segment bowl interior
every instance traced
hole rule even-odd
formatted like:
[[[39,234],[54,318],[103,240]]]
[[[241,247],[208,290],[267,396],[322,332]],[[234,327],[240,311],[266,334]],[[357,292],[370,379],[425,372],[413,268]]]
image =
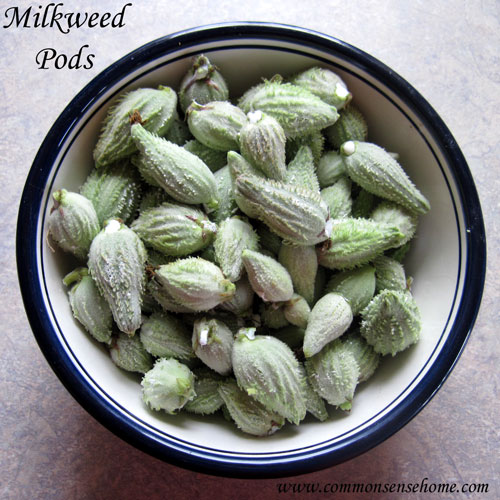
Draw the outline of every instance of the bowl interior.
[[[89,100],[89,105],[80,111],[78,120],[65,137],[45,188],[38,224],[38,263],[44,297],[57,342],[96,395],[108,406],[160,441],[189,445],[196,452],[251,457],[268,457],[291,456],[340,442],[376,425],[405,399],[415,397],[419,384],[439,355],[452,327],[463,285],[464,254],[463,249],[464,227],[454,178],[441,152],[441,147],[422,122],[418,113],[380,79],[341,55],[303,47],[298,43],[238,39],[179,49],[145,64]],[[141,400],[140,377],[126,373],[114,366],[104,348],[93,341],[73,319],[67,299],[67,290],[60,279],[77,264],[71,257],[58,250],[52,252],[45,242],[47,217],[52,205],[50,194],[60,188],[77,191],[93,167],[92,152],[106,109],[115,97],[124,91],[145,86],[168,85],[176,89],[182,76],[189,66],[192,54],[205,52],[228,79],[231,97],[235,98],[252,85],[277,73],[287,76],[314,65],[329,67],[340,74],[353,94],[355,103],[368,120],[369,140],[400,154],[400,161],[414,182],[430,201],[432,208],[428,215],[421,217],[417,235],[405,263],[406,273],[414,278],[412,290],[422,314],[422,335],[419,343],[395,357],[385,357],[374,377],[357,388],[350,415],[331,409],[329,421],[321,423],[310,417],[298,427],[291,425],[264,440],[248,437],[220,417],[198,417],[190,414],[168,415],[148,410]]]

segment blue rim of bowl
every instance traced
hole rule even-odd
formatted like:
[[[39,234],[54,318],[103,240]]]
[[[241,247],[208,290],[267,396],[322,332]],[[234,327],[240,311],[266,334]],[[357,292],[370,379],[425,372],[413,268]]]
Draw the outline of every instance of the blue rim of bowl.
[[[41,146],[28,176],[19,208],[16,243],[18,273],[25,309],[37,342],[50,365],[63,384],[78,402],[103,425],[130,444],[154,456],[172,464],[208,474],[237,477],[282,477],[307,473],[346,461],[372,448],[394,434],[418,413],[441,387],[463,351],[478,313],[484,284],[486,264],[486,247],[484,226],[479,200],[469,168],[454,138],[442,120],[422,96],[402,78],[370,55],[340,40],[311,30],[289,25],[252,22],[243,22],[204,26],[176,33],[153,41],[128,54],[95,77],[70,103],[55,122]],[[239,38],[287,42],[339,56],[380,80],[397,95],[417,114],[438,144],[453,176],[461,205],[465,235],[466,260],[462,296],[450,333],[438,357],[417,387],[382,419],[350,437],[322,448],[292,455],[240,457],[236,454],[221,455],[192,448],[187,444],[173,443],[129,420],[90,388],[58,342],[47,313],[37,269],[37,238],[31,238],[36,233],[43,192],[55,160],[68,133],[95,98],[117,83],[123,76],[167,53],[212,42],[226,41]]]

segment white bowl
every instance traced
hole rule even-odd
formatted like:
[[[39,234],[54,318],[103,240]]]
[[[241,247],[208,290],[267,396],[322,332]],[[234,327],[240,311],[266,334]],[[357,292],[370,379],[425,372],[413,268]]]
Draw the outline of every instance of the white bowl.
[[[49,363],[66,387],[87,410],[112,431],[139,448],[176,465],[215,474],[252,477],[279,476],[303,473],[336,464],[363,452],[390,436],[417,414],[443,383],[464,347],[479,307],[485,271],[485,239],[480,205],[468,167],[449,130],[425,100],[404,80],[370,55],[331,37],[298,28],[254,23],[199,28],[168,36],[143,46],[103,71],[73,99],[50,130],[38,153],[25,186],[18,219],[18,272],[27,313],[37,340]],[[343,77],[368,122],[369,140],[397,153],[406,171],[432,204],[429,214],[421,217],[418,232],[404,266],[414,279],[412,290],[422,314],[422,334],[419,343],[393,358],[387,356],[372,379],[357,389],[351,414],[333,413],[329,420],[322,423],[309,418],[299,427],[290,425],[272,436],[259,439],[242,434],[221,418],[181,414],[174,416],[149,411],[141,401],[139,378],[115,368],[105,348],[92,341],[72,317],[62,279],[76,264],[66,253],[50,251],[45,241],[47,216],[51,207],[51,193],[59,188],[77,191],[93,167],[92,152],[105,111],[116,96],[127,90],[161,84],[177,87],[193,56],[203,52],[219,67],[229,83],[231,94],[235,98],[251,85],[277,73],[286,76],[317,64],[332,69]]]

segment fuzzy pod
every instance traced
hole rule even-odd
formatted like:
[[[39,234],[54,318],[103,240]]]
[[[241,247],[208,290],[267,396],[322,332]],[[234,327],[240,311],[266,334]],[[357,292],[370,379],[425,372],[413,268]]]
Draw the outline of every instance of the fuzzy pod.
[[[193,399],[189,401],[183,406],[183,410],[200,415],[207,415],[212,414],[219,410],[223,406],[224,402],[219,393],[219,389],[220,381],[211,376],[199,376],[195,372],[195,377],[194,390],[196,395]]]
[[[94,159],[98,168],[130,156],[136,152],[138,148],[130,133],[130,126],[132,122],[138,121],[143,124],[146,130],[160,136],[164,135],[171,125],[176,115],[177,95],[171,88],[162,86],[157,89],[141,88],[125,94],[109,109],[102,126],[101,133],[94,150]]]
[[[139,205],[139,215],[146,210],[160,206],[163,202],[175,202],[166,192],[165,190],[159,187],[153,187],[151,186],[147,189],[146,189],[141,198]]]
[[[62,189],[53,193],[54,204],[50,212],[47,222],[48,234],[53,241],[63,250],[71,253],[81,260],[86,260],[93,238],[100,232],[100,226],[97,214],[91,201],[79,194]]]
[[[163,410],[169,414],[174,414],[184,406],[189,401],[193,399],[196,395],[194,388],[194,375],[190,369],[185,365],[173,358],[166,359],[162,358],[157,360],[152,369],[147,372],[141,381],[142,391],[142,396],[144,403],[154,410]]]
[[[230,299],[220,304],[219,307],[224,310],[232,313],[236,315],[247,316],[250,314],[253,305],[254,297],[254,292],[250,284],[246,275],[243,276],[243,277],[234,283],[236,288],[234,296]]]
[[[420,336],[421,324],[420,312],[414,298],[408,291],[394,290],[383,290],[375,296],[361,314],[362,318],[360,333],[376,352],[384,355],[389,354],[394,355],[406,349],[417,342]]]
[[[286,183],[309,189],[314,192],[319,192],[320,189],[318,180],[315,171],[315,167],[313,155],[309,146],[301,146],[293,159],[288,165],[285,178]]]
[[[352,217],[357,218],[370,218],[373,210],[377,204],[381,199],[369,192],[364,189],[359,189],[359,191],[353,200],[352,205]]]
[[[190,313],[195,312],[194,310],[177,302],[169,292],[165,286],[161,284],[156,277],[156,273],[153,272],[153,277],[147,282],[147,291],[160,306],[167,312],[182,313]],[[160,266],[165,264],[160,264]]]
[[[214,101],[202,105],[195,102],[190,105],[186,112],[189,128],[194,137],[200,142],[206,146],[216,150],[222,151],[239,150],[239,142],[238,138],[241,130],[247,123],[247,118],[244,112],[237,107],[226,101]]]
[[[320,194],[322,198],[328,206],[331,219],[339,219],[349,217],[351,216],[352,208],[351,188],[352,184],[350,180],[347,176],[343,176],[334,183],[334,184],[321,190]]]
[[[148,246],[168,256],[185,256],[203,249],[212,242],[217,231],[216,225],[201,211],[191,206],[171,203],[164,203],[160,206],[143,211],[130,227],[142,240]]]
[[[141,185],[139,176],[134,166],[127,160],[123,160],[114,164],[98,169],[93,170],[80,189],[80,194],[84,196],[92,202],[101,225],[108,219],[117,218],[127,223],[137,209],[141,195]]]
[[[118,336],[113,337],[111,345],[109,350],[111,358],[114,364],[123,370],[132,372],[145,373],[149,371],[153,365],[153,358],[145,349],[138,336],[131,337],[128,335],[121,332]]]
[[[144,321],[140,330],[140,339],[146,350],[155,357],[172,357],[180,360],[192,358],[194,355],[191,345],[190,332],[182,322],[174,316],[165,312],[155,312]]]
[[[253,220],[252,224],[257,233],[259,240],[259,244],[262,251],[266,251],[275,256],[277,256],[279,252],[282,245],[282,242],[281,238],[270,230],[267,225],[259,221]]]
[[[344,345],[354,356],[359,368],[358,383],[362,383],[370,378],[376,370],[380,362],[380,355],[374,351],[374,350],[364,339],[359,333],[359,331],[355,330],[345,335],[342,339]]]
[[[308,376],[308,380],[315,391],[330,404],[344,410],[350,410],[352,407],[352,401],[359,376],[359,368],[354,356],[341,340],[337,339],[330,343],[314,356],[305,361],[305,365]]]
[[[238,210],[238,206],[235,199],[233,189],[233,184],[229,167],[227,164],[226,166],[214,173],[217,186],[217,195],[218,205],[212,217],[215,222],[219,224],[235,214]]]
[[[387,255],[387,256],[401,263],[402,263],[407,254],[410,249],[411,245],[411,241],[408,242],[396,248],[391,249],[384,254]]]
[[[92,278],[88,274],[88,268],[78,268],[73,271],[64,277],[63,282],[66,285],[71,287],[68,293],[70,305],[73,315],[97,341],[107,344],[111,343],[113,317],[109,306],[104,298],[100,293]]]
[[[364,189],[382,198],[398,203],[414,214],[424,214],[429,211],[430,205],[428,201],[413,183],[398,162],[387,152],[379,146],[371,143],[356,141],[346,141],[340,149],[346,171],[350,178]]]
[[[217,207],[217,189],[213,174],[203,161],[182,147],[168,141],[149,132],[141,124],[134,124],[131,128],[131,135],[141,153],[135,161],[141,175],[147,179],[152,179],[157,186],[161,187],[173,198],[181,203],[194,204],[205,204],[212,209]]]
[[[342,109],[352,100],[352,94],[348,91],[347,86],[340,76],[328,69],[319,67],[312,67],[292,77],[290,80],[293,84],[303,87],[318,97],[325,102],[333,106],[338,110]]]
[[[254,335],[251,329],[243,329],[238,332],[235,340],[232,353],[233,370],[239,387],[262,404],[270,411],[278,413],[293,423],[298,424],[305,416],[306,410],[304,398],[301,390],[302,386],[299,364],[292,351],[287,345],[276,338],[270,336]]]
[[[260,298],[266,302],[277,302],[286,301],[292,298],[293,292],[293,284],[290,275],[284,266],[274,259],[259,252],[248,249],[245,249],[242,253],[243,264],[246,270],[249,281],[254,291]]]
[[[291,277],[295,291],[304,298],[311,305],[314,301],[316,276],[318,269],[318,261],[316,252],[314,246],[301,246],[281,245],[278,256],[279,261],[288,271]]]
[[[367,306],[375,294],[376,280],[375,275],[376,271],[374,267],[370,265],[366,265],[359,268],[344,271],[334,274],[330,279],[325,289],[325,293],[330,293],[334,292],[343,296],[350,305],[353,315],[359,314],[362,309]]]
[[[383,201],[371,212],[370,217],[374,221],[385,224],[389,224],[397,227],[404,236],[404,238],[400,244],[403,245],[411,240],[415,234],[418,223],[418,216],[411,214],[411,213],[395,203],[391,202]]]
[[[314,417],[323,422],[329,417],[324,400],[318,395],[311,385],[308,379],[307,374],[305,367],[302,363],[299,363],[299,369],[301,373],[302,383],[302,387],[303,395],[306,405],[307,412],[313,415]]]
[[[205,55],[199,55],[194,58],[191,66],[184,76],[179,87],[179,102],[182,109],[185,113],[193,101],[202,105],[214,101],[226,101],[229,97],[229,91],[225,79],[215,65],[213,65]]]
[[[297,294],[294,294],[291,299],[284,304],[283,309],[284,315],[287,321],[292,324],[300,327],[306,329],[311,310],[306,300],[301,296]]]
[[[326,103],[305,88],[288,83],[281,83],[280,78],[276,77],[248,90],[238,101],[238,106],[246,113],[259,110],[276,119],[282,127],[287,138],[294,138],[320,130],[334,123],[339,118],[336,108]]]
[[[251,163],[263,172],[267,178],[275,179],[279,181],[284,180],[286,172],[286,161],[285,148],[286,138],[283,129],[276,119],[258,110],[247,113],[248,122],[241,129],[239,136],[239,141],[241,154]]]
[[[255,399],[247,394],[244,390],[240,389],[234,379],[228,379],[219,385],[219,394],[223,401],[231,418],[239,429],[245,433],[256,436],[266,436],[272,434],[278,430],[284,425],[285,421],[283,417],[275,412],[269,410]]]
[[[168,130],[164,137],[168,141],[178,145],[183,146],[189,141],[193,139],[192,135],[189,130],[187,123],[176,113]]]
[[[353,316],[351,308],[348,302],[342,295],[335,293],[328,293],[317,301],[311,311],[305,333],[303,349],[306,358],[310,358],[322,350],[324,346],[336,339],[346,332],[353,320]]]
[[[350,104],[339,112],[339,119],[331,126],[324,130],[324,134],[334,149],[338,150],[343,143],[350,140],[355,141],[365,141],[368,133],[368,129],[366,121],[363,115],[359,109],[353,105]]]
[[[313,158],[314,165],[317,166],[324,152],[324,148],[325,138],[320,130],[316,130],[309,134],[302,136],[287,140],[286,145],[286,157],[288,162],[293,160],[302,146],[306,146],[311,150]]]
[[[326,151],[321,157],[319,161],[316,174],[321,188],[324,188],[332,185],[346,174],[342,156],[337,151]]]
[[[249,223],[237,217],[230,217],[220,224],[214,243],[214,246],[216,259],[224,274],[230,281],[236,282],[243,276],[244,269],[242,254],[245,249],[257,251],[259,247],[257,235]]]
[[[166,265],[160,266],[155,273],[155,279],[160,286],[164,287],[172,297],[174,301],[195,311],[206,311],[233,297],[235,293],[235,285],[225,278],[220,268],[210,262],[200,258],[191,257],[189,258],[181,259]]]
[[[319,194],[304,188],[247,175],[242,175],[236,178],[235,187],[237,195],[242,197],[257,213],[259,219],[286,242],[292,244],[310,246],[325,240],[329,237],[328,214],[328,208]]]
[[[203,144],[195,139],[191,139],[183,145],[184,149],[200,158],[208,167],[214,173],[223,168],[227,162],[227,152],[216,150]]]
[[[377,293],[385,289],[396,290],[407,290],[407,283],[406,274],[403,265],[395,259],[382,255],[373,260],[373,264],[375,268],[376,288]]]
[[[230,375],[232,368],[231,354],[234,340],[232,331],[221,321],[215,318],[208,319],[205,317],[195,321],[193,328],[192,339],[192,347],[195,354],[205,365],[221,375]]]
[[[110,307],[116,324],[121,331],[131,335],[141,326],[141,315],[142,297],[145,291],[146,280],[145,275],[145,266],[147,258],[147,253],[143,243],[133,231],[116,219],[112,219],[106,223],[104,228],[93,240],[89,251],[88,268],[100,292],[106,300]]]
[[[263,326],[274,330],[282,328],[288,326],[290,323],[285,316],[283,304],[279,303],[270,302],[261,304],[260,311],[260,318]]]
[[[404,237],[397,227],[377,223],[371,220],[366,219],[344,218],[333,221],[331,236],[318,251],[318,260],[320,265],[332,269],[350,269],[367,263],[388,249],[399,246]]]

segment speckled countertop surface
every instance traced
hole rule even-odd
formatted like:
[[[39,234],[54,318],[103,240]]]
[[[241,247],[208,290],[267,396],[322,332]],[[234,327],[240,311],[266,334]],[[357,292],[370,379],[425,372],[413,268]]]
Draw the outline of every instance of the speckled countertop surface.
[[[456,498],[500,498],[498,364],[499,287],[500,141],[500,3],[496,0],[451,0],[443,2],[385,0],[296,2],[283,0],[249,2],[190,0],[182,2],[137,0],[126,15],[126,26],[120,30],[83,28],[64,35],[53,29],[0,28],[0,106],[3,123],[0,132],[0,263],[0,322],[2,326],[0,416],[0,499],[54,499],[231,498],[260,499],[288,497],[277,493],[278,480],[249,481],[218,478],[190,472],[161,462],[129,446],[99,424],[76,403],[50,369],[34,339],[24,311],[17,280],[15,256],[15,231],[18,206],[26,175],[46,132],[71,98],[100,71],[127,52],[162,35],[206,23],[242,20],[272,21],[302,26],[332,35],[371,53],[414,85],[447,123],[469,163],[481,200],[488,240],[488,270],[482,305],[472,336],[453,373],[425,409],[398,433],[366,454],[336,467],[286,480],[298,482],[418,482],[427,477],[430,482],[489,483],[488,494],[458,494]],[[86,43],[96,55],[92,70],[37,70],[35,55],[43,47],[55,47],[69,54],[74,53]],[[90,0],[64,2],[64,11],[118,11],[126,2]],[[0,17],[4,26],[6,9],[13,6],[37,8],[38,3],[2,2]],[[322,498],[329,495],[287,494],[296,498]],[[427,498],[415,493],[407,498]],[[385,495],[391,498],[406,498],[400,495]],[[352,492],[344,498],[357,498]]]

